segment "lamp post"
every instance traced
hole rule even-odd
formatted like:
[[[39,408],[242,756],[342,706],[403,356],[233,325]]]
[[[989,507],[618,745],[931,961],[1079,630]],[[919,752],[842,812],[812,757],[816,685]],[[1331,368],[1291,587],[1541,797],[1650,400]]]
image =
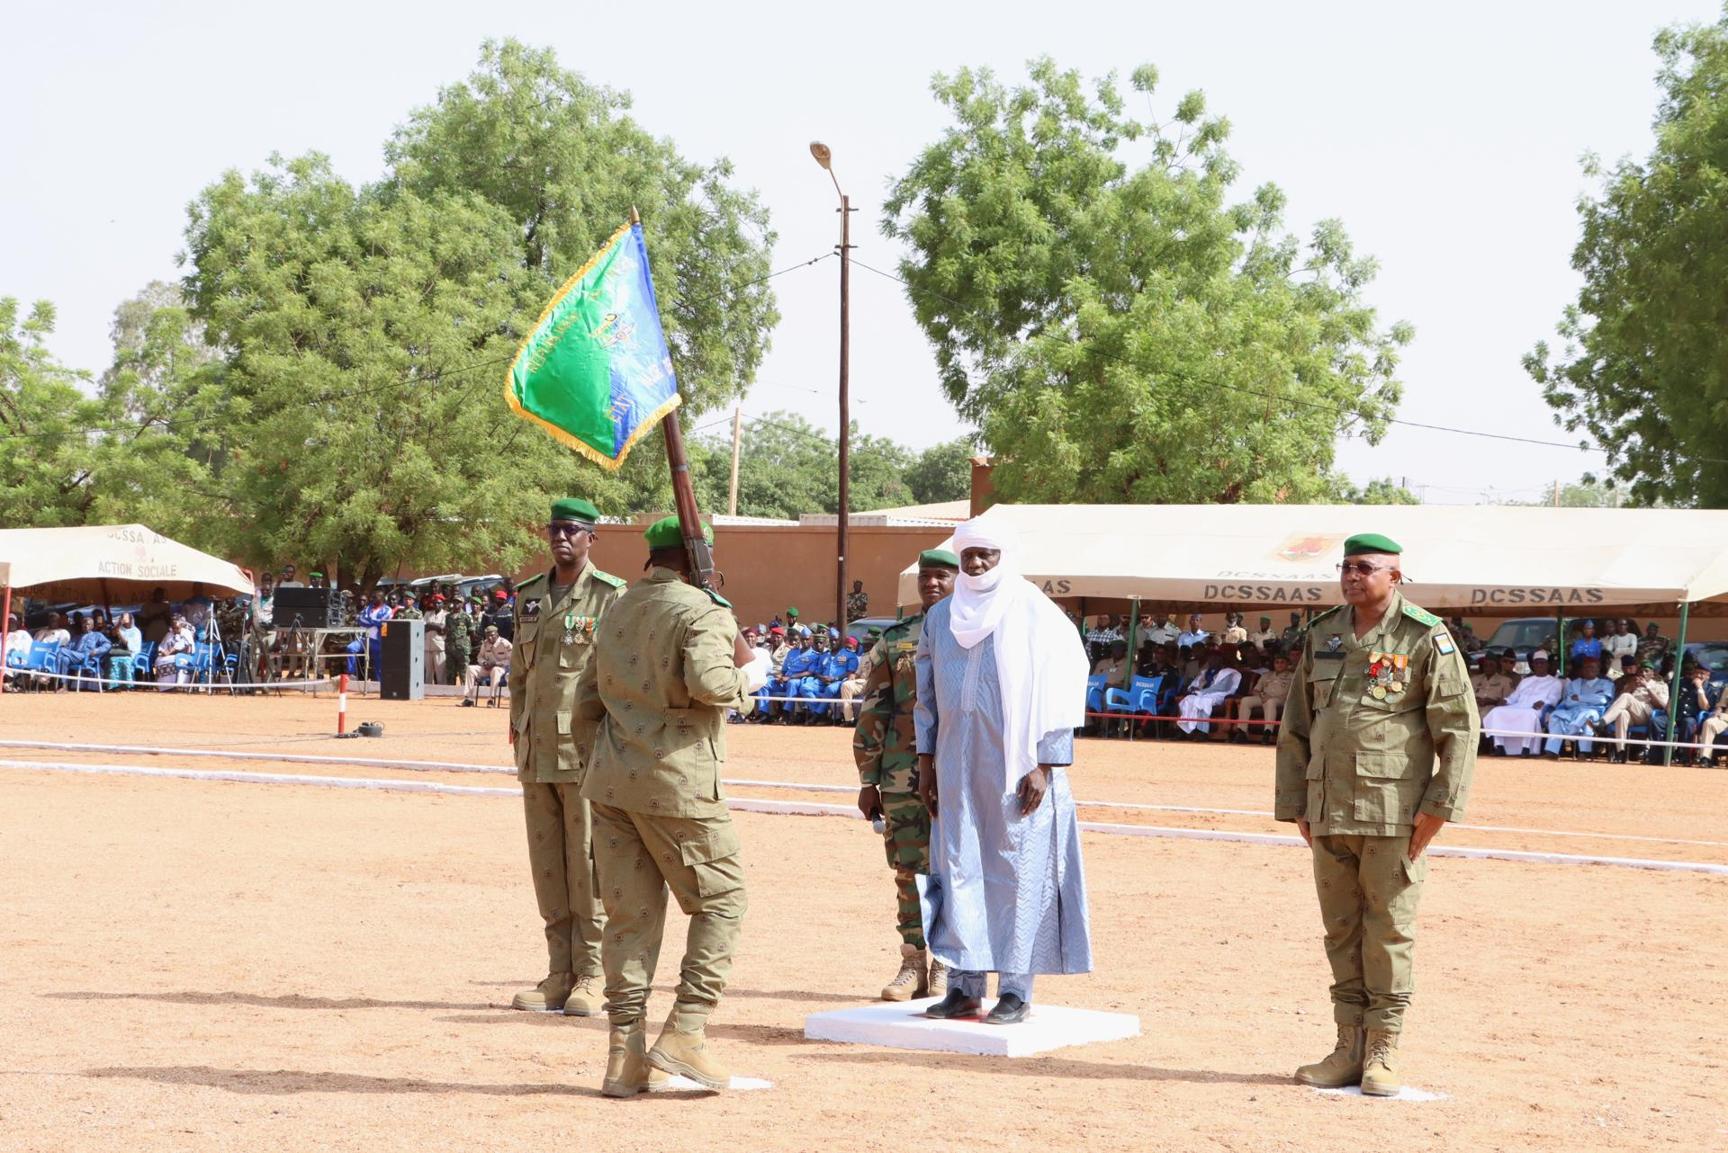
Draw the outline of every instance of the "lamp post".
[[[811,154],[821,168],[828,172],[840,199],[841,237],[839,246],[840,260],[839,430],[836,602],[836,621],[843,631],[847,624],[847,553],[849,518],[849,279],[849,220],[852,209],[833,172],[831,149],[821,142],[814,141],[809,145]]]

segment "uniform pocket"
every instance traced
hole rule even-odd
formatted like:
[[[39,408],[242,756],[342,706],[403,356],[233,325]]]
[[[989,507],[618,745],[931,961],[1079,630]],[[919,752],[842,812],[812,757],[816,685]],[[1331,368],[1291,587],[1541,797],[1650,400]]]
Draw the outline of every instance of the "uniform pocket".
[[[740,853],[740,844],[735,828],[728,822],[680,843],[682,862],[693,871],[698,894],[703,897],[711,897],[741,889],[745,883]]]
[[[1401,755],[1382,752],[1357,752],[1355,762],[1356,777],[1353,813],[1355,821],[1379,825],[1407,825],[1412,822],[1423,782],[1409,774],[1409,766]]]

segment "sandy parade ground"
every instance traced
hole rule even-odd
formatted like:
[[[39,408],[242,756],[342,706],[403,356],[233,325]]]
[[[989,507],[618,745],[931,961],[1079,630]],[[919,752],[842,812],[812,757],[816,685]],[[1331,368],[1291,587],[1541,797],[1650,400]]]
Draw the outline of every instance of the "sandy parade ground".
[[[350,719],[383,722],[383,739],[335,741],[333,698],[165,695],[5,694],[0,709],[0,874],[6,887],[0,965],[0,1150],[851,1149],[1728,1149],[1728,875],[1559,860],[1436,858],[1422,908],[1416,998],[1402,1048],[1407,1081],[1444,1098],[1418,1102],[1327,1096],[1293,1083],[1290,1071],[1331,1047],[1327,976],[1306,853],[1285,844],[1196,839],[1183,833],[1290,834],[1270,819],[1272,752],[1264,747],[1084,740],[1073,775],[1083,820],[1119,827],[1084,834],[1098,971],[1038,982],[1037,1001],[1140,1014],[1141,1037],[1010,1060],[804,1041],[806,1014],[866,1002],[894,971],[893,890],[878,838],[856,817],[740,811],[752,903],[731,985],[709,1032],[735,1074],[772,1081],[764,1091],[604,1100],[605,1022],[511,1012],[509,996],[542,976],[545,953],[525,865],[521,812],[507,772],[260,759],[269,754],[505,767],[505,712],[435,701],[354,701]],[[1501,851],[1728,866],[1728,771],[1491,760],[1479,764],[1467,827],[1447,828],[1439,844]],[[727,776],[733,798],[795,809],[850,805],[855,787],[847,730],[733,727]],[[667,1009],[684,923],[673,915],[651,1014]],[[466,787],[452,794],[251,779],[285,776]],[[188,750],[180,753],[28,747],[72,742]],[[114,775],[70,771],[78,765],[145,770]],[[240,773],[240,781],[160,775]]]

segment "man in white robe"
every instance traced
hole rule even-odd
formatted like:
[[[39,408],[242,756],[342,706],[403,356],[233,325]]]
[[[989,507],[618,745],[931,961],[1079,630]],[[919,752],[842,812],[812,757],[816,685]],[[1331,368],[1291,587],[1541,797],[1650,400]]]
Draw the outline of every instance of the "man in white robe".
[[[948,995],[925,1011],[932,1018],[969,1018],[981,1013],[988,972],[998,973],[998,1000],[984,1021],[1005,1026],[1027,1018],[1036,973],[1084,973],[1091,969],[1090,935],[1076,809],[1065,769],[1072,761],[1073,731],[1084,723],[1088,671],[1085,651],[1071,622],[1038,588],[1018,574],[1013,536],[1004,524],[986,518],[959,525],[953,542],[962,562],[954,593],[927,610],[915,657],[917,683],[915,720],[920,792],[932,816],[929,874],[922,878],[922,906],[929,952],[950,970]]]
[[[1521,680],[1503,705],[1495,707],[1482,716],[1482,728],[1485,733],[1495,730],[1522,735],[1496,735],[1492,737],[1497,754],[1534,756],[1539,751],[1545,732],[1545,710],[1559,703],[1565,691],[1565,681],[1548,673],[1548,652],[1538,649],[1530,657],[1530,675]]]
[[[1221,648],[1211,651],[1207,668],[1178,702],[1178,712],[1183,719],[1177,723],[1177,729],[1187,735],[1209,733],[1212,711],[1233,695],[1240,688],[1241,675],[1235,664],[1235,649]]]

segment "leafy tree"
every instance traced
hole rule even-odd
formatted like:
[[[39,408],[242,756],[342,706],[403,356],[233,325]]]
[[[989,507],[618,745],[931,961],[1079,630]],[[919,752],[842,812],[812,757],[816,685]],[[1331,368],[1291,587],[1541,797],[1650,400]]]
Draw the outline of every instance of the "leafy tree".
[[[970,437],[963,437],[932,446],[919,454],[916,461],[907,472],[905,478],[912,491],[913,503],[926,504],[966,499],[971,493],[972,459],[976,451]]]
[[[51,527],[84,524],[91,499],[90,480],[95,462],[87,429],[100,420],[100,410],[77,387],[81,375],[57,363],[44,344],[55,328],[55,310],[48,301],[36,301],[23,316],[17,298],[0,298],[0,524]]]
[[[1421,503],[1416,495],[1390,478],[1375,478],[1359,489],[1345,481],[1336,497],[1340,502],[1370,505],[1415,505]]]
[[[1557,329],[1564,345],[1558,354],[1541,341],[1523,362],[1566,431],[1587,433],[1609,455],[1609,476],[1628,485],[1633,503],[1717,507],[1728,505],[1728,311],[1722,287],[1728,278],[1728,104],[1728,20],[1727,16],[1713,24],[1669,28],[1655,37],[1661,98],[1655,121],[1655,146],[1642,164],[1627,158],[1611,168],[1589,157],[1585,172],[1602,183],[1598,195],[1580,200],[1581,236],[1571,262],[1585,280],[1576,303],[1567,307]]]
[[[434,105],[416,110],[386,147],[396,185],[426,197],[438,192],[475,194],[506,212],[518,231],[512,246],[526,267],[544,277],[549,290],[577,270],[636,207],[642,216],[655,272],[656,293],[682,391],[690,414],[742,393],[755,376],[778,316],[767,278],[774,237],[756,194],[732,187],[729,161],[700,165],[680,155],[670,141],[653,137],[627,115],[629,96],[592,85],[558,65],[554,52],[507,40],[483,45],[479,66],[467,80],[445,88]]]
[[[1184,95],[1164,125],[1128,116],[1114,76],[1085,91],[1080,76],[1043,59],[1031,64],[1028,84],[1007,88],[987,70],[963,70],[932,85],[955,123],[914,160],[885,203],[883,229],[912,250],[899,267],[917,318],[934,344],[944,391],[997,457],[993,482],[1007,500],[1114,502],[1302,501],[1330,497],[1335,437],[1352,433],[1377,442],[1401,394],[1394,369],[1409,326],[1381,330],[1363,296],[1376,264],[1355,254],[1340,222],[1324,221],[1303,244],[1283,229],[1284,194],[1269,184],[1232,203],[1237,166],[1224,149],[1228,123],[1208,114],[1200,92]],[[1147,65],[1132,75],[1133,90],[1150,98],[1157,72]]]

